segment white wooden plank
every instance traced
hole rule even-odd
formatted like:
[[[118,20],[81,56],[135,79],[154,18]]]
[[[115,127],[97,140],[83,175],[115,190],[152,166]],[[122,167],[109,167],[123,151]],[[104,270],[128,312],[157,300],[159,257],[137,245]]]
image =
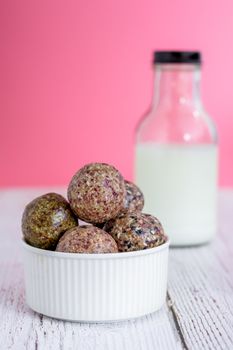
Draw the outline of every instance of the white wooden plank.
[[[22,270],[20,263],[19,245],[20,219],[24,205],[36,196],[52,189],[5,191],[0,192],[0,251],[0,349],[31,349],[35,348],[48,349],[64,348],[99,349],[155,349],[176,349],[180,348],[180,340],[173,330],[178,326],[171,322],[174,316],[180,330],[186,346],[192,349],[233,349],[233,327],[233,247],[231,243],[233,234],[233,192],[222,192],[220,196],[220,231],[221,235],[212,245],[196,248],[171,250],[169,282],[169,294],[172,313],[168,313],[166,307],[158,313],[135,321],[106,325],[94,325],[78,324],[53,320],[45,317],[40,317],[25,306],[23,293]],[[58,192],[64,193],[63,189]]]
[[[176,329],[171,316],[166,305],[165,307],[157,313],[135,320],[118,323],[108,324],[85,324],[66,322],[56,320],[41,316],[33,312],[25,305],[24,296],[24,290],[22,272],[22,267],[20,261],[20,224],[22,212],[25,205],[35,197],[43,193],[51,191],[51,189],[40,189],[36,190],[18,190],[4,191],[0,192],[0,306],[0,350],[13,349],[17,350],[26,349],[37,349],[41,350],[54,349],[80,349],[85,350],[90,349],[131,350],[150,350],[154,349],[169,350],[181,349],[180,339],[176,333]],[[53,189],[54,192],[65,193],[62,189]]]
[[[135,321],[104,325],[89,325],[58,321],[44,317],[40,317],[25,306],[23,293],[22,270],[20,263],[20,253],[19,238],[21,213],[26,203],[40,194],[51,191],[51,189],[38,189],[36,190],[10,190],[0,192],[0,335],[0,349],[64,349],[163,349],[181,349],[180,339],[183,339],[184,346],[191,349],[232,349],[233,329],[233,268],[233,248],[231,244],[233,232],[233,192],[222,192],[220,196],[220,229],[221,235],[212,245],[197,248],[181,249],[173,249],[171,252],[169,282],[169,303],[171,312],[165,307],[158,313]],[[64,194],[64,189],[52,189]],[[176,333],[177,329],[180,333],[179,338]]]
[[[233,349],[233,289],[232,272],[224,267],[225,260],[228,256],[227,265],[233,266],[233,256],[228,254],[228,248],[219,236],[213,244],[201,247],[181,249],[172,249],[170,255],[169,294],[173,304],[173,310],[175,314],[183,335],[185,343],[188,349]]]

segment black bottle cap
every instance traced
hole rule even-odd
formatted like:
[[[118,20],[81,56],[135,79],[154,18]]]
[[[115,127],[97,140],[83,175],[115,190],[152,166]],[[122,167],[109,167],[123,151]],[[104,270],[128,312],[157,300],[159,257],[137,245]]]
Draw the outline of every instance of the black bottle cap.
[[[200,64],[201,62],[201,53],[197,51],[155,51],[154,53],[154,57],[153,61],[154,63],[163,64],[168,64],[177,63],[177,64],[181,63]]]

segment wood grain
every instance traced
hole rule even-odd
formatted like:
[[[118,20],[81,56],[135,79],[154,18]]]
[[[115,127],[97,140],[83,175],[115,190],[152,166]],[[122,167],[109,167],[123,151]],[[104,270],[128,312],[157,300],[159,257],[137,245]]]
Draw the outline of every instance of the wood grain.
[[[233,261],[232,238],[233,224],[233,192],[222,192],[220,195],[220,208],[219,213],[220,231],[213,243],[205,246],[190,248],[171,249],[170,254],[169,279],[169,295],[173,304],[173,309],[183,336],[185,346],[189,349],[233,349]]]
[[[24,296],[23,273],[20,254],[20,221],[23,208],[31,199],[43,193],[51,191],[51,189],[41,189],[37,190],[14,190],[0,191],[0,350],[11,349],[19,350],[28,349],[54,350],[59,349],[97,350],[101,349],[120,350],[151,350],[208,349],[233,349],[233,248],[232,244],[233,236],[233,192],[228,191],[220,193],[220,228],[218,236],[212,244],[193,248],[171,249],[170,254],[168,291],[167,304],[159,312],[137,320],[106,324],[84,324],[60,321],[48,318],[33,312],[25,304]],[[52,190],[64,193],[61,188]]]

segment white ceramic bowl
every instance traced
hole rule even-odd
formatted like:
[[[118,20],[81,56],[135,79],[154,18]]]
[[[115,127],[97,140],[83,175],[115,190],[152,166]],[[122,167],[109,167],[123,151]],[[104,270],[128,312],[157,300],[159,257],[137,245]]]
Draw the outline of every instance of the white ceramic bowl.
[[[56,318],[75,321],[96,322],[112,321],[135,318],[158,310],[165,303],[167,284],[167,272],[169,241],[158,247],[140,251],[108,254],[80,254],[49,251],[35,248],[23,242],[23,253],[26,293],[26,301],[30,308],[42,314]]]

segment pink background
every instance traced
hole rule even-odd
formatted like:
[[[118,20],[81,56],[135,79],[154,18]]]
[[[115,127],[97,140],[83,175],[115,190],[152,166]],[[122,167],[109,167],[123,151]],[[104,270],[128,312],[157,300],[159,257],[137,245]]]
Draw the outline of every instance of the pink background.
[[[115,0],[84,0],[64,1],[2,0],[0,6],[0,57],[1,67],[0,90],[1,120],[0,155],[1,161],[0,186],[51,185],[66,184],[73,173],[86,162],[103,161],[115,164],[128,179],[133,177],[133,130],[139,118],[149,106],[151,100],[153,76],[151,66],[151,57],[153,49],[200,49],[204,56],[202,91],[205,106],[216,122],[220,138],[220,185],[225,186],[233,186],[233,168],[232,164],[233,142],[233,46],[231,42],[233,35],[233,1],[197,0],[193,1],[181,0]]]

